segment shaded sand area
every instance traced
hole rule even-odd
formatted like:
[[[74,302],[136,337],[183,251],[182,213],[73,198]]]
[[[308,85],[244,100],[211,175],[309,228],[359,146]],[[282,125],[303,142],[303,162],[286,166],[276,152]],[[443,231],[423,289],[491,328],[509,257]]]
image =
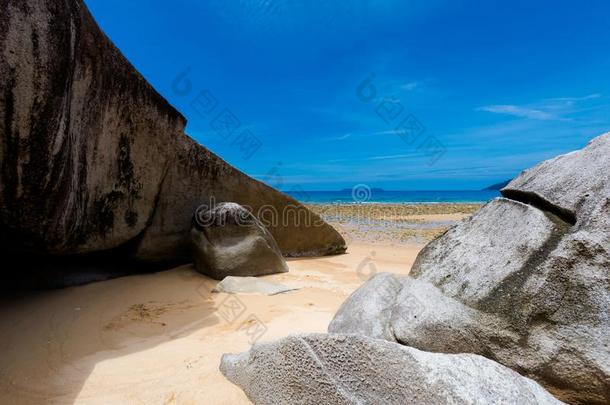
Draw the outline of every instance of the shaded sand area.
[[[226,404],[249,403],[242,391],[228,382],[217,369],[222,353],[246,351],[254,341],[272,340],[299,332],[324,332],[337,309],[349,294],[376,272],[407,274],[419,250],[423,247],[422,243],[393,244],[387,235],[380,237],[377,243],[358,239],[359,232],[350,236],[349,253],[338,256],[289,260],[290,273],[261,277],[265,280],[281,283],[299,290],[273,296],[216,294],[210,292],[217,282],[199,274],[189,265],[160,273],[127,277],[68,289],[15,294],[4,298],[0,304],[0,349],[3,355],[0,365],[0,403],[23,404],[106,404],[110,403],[147,404]],[[421,222],[454,222],[465,215],[458,212],[443,213],[427,212],[404,220],[416,219]]]

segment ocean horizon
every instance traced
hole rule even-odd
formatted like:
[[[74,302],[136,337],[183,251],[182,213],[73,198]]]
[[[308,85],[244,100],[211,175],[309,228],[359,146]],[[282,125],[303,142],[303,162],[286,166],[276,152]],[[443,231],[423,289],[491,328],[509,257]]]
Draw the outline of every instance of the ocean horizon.
[[[283,192],[300,201],[307,204],[325,204],[340,203],[344,204],[355,203],[419,204],[432,203],[485,203],[501,195],[498,190],[391,190],[355,188],[331,191],[330,190],[320,191],[290,190]]]

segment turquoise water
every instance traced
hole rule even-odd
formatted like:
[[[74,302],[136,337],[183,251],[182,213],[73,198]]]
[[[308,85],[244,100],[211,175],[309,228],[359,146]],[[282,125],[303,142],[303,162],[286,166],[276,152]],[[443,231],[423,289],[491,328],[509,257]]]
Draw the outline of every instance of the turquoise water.
[[[490,191],[475,191],[471,190],[463,191],[416,191],[412,190],[404,191],[390,191],[378,189],[370,189],[365,186],[357,187],[353,189],[348,189],[336,191],[308,191],[297,189],[283,191],[301,202],[314,204],[335,203],[471,203],[486,202],[500,195],[499,191],[494,190]]]

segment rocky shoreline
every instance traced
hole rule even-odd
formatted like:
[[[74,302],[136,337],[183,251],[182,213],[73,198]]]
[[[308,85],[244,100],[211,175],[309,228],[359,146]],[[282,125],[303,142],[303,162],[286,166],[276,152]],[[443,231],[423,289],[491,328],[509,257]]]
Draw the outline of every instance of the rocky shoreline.
[[[420,204],[400,203],[392,204],[372,203],[364,204],[310,204],[306,206],[339,231],[345,240],[349,243],[355,241],[371,243],[402,244],[426,244],[481,208],[482,204],[470,203],[424,203]]]

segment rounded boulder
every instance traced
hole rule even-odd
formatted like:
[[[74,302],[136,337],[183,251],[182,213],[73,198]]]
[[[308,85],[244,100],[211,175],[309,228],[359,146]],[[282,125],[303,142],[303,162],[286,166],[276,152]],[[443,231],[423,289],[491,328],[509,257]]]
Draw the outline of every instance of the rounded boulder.
[[[288,267],[272,235],[260,221],[249,211],[241,205],[234,203],[221,203],[209,209],[198,209],[195,214],[191,234],[194,264],[197,271],[214,279],[221,280],[228,276],[257,276],[277,273],[288,272]]]

